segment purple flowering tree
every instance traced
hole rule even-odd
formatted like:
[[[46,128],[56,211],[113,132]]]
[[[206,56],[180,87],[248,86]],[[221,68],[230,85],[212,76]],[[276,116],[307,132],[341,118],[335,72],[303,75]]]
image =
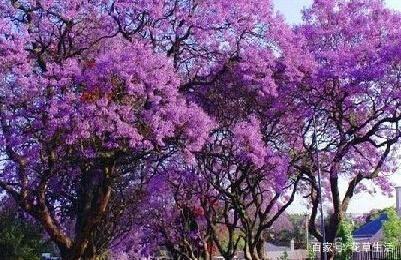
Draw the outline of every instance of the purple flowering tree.
[[[208,184],[203,189],[206,197],[202,198],[202,205],[212,239],[223,256],[227,259],[231,259],[242,241],[246,259],[263,259],[265,236],[268,230],[278,218],[292,202],[300,179],[295,166],[299,159],[296,151],[302,148],[302,141],[295,130],[302,125],[303,110],[297,110],[296,104],[292,104],[292,97],[305,76],[309,75],[313,67],[313,62],[304,50],[302,37],[298,37],[271,11],[269,16],[262,20],[260,25],[264,30],[253,32],[244,31],[244,37],[240,39],[235,54],[224,67],[210,76],[206,76],[199,83],[190,85],[193,90],[189,95],[215,120],[216,126],[203,150],[195,154],[199,173]],[[226,241],[222,241],[219,236],[222,229],[227,233]]]
[[[91,237],[96,227],[106,213],[112,192],[112,184],[123,170],[123,166],[146,158],[150,153],[169,149],[173,146],[186,151],[194,151],[200,148],[207,137],[210,121],[198,107],[178,93],[180,79],[170,59],[163,54],[156,53],[151,45],[140,36],[127,41],[119,31],[118,24],[105,8],[114,8],[104,3],[38,1],[1,1],[2,12],[0,23],[1,80],[0,97],[1,132],[0,137],[2,157],[4,161],[0,178],[0,187],[15,199],[19,206],[31,215],[41,224],[58,247],[63,259],[78,259],[83,256],[91,258]]]
[[[305,175],[305,180],[309,185],[308,191],[312,204],[312,211],[309,227],[312,234],[322,242],[322,235],[316,226],[318,203],[323,203],[329,211],[326,233],[328,242],[333,242],[340,223],[344,218],[350,201],[355,194],[373,187],[378,187],[385,193],[389,193],[392,187],[387,177],[396,170],[394,151],[401,134],[399,126],[401,115],[399,98],[400,92],[400,15],[385,8],[382,1],[370,1],[354,0],[348,1],[316,0],[311,7],[304,12],[304,24],[296,30],[307,38],[309,50],[314,57],[317,65],[316,71],[304,85],[299,100],[310,113],[306,118],[303,130],[298,132],[303,134],[305,153],[305,161],[299,168]],[[321,162],[324,201],[320,202],[316,174],[316,160],[312,139],[317,139]],[[340,182],[347,182],[345,194],[340,196]],[[313,113],[317,122],[317,136],[313,137]]]

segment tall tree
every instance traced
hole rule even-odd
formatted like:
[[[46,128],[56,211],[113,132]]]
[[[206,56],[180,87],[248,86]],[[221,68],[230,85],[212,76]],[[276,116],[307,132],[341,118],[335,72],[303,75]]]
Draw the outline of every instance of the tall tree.
[[[395,171],[394,150],[401,136],[399,125],[401,117],[400,96],[401,54],[399,46],[400,24],[400,15],[385,8],[383,1],[375,0],[370,1],[356,0],[316,0],[311,7],[304,12],[304,24],[296,29],[307,38],[309,51],[314,55],[317,65],[316,72],[301,89],[300,100],[311,113],[305,119],[305,125],[302,132],[305,150],[305,162],[300,169],[305,175],[305,179],[309,184],[310,197],[312,204],[312,212],[309,226],[311,233],[322,242],[322,236],[315,223],[317,216],[318,204],[323,202],[329,213],[326,234],[328,242],[334,242],[339,225],[343,221],[351,199],[357,193],[369,188],[369,183],[373,183],[384,192],[392,191],[388,176]],[[317,165],[314,148],[315,144],[315,140],[320,155],[323,187],[322,194],[325,201],[320,201],[316,175]],[[344,196],[340,196],[340,185],[341,181],[348,182]],[[313,137],[313,129],[316,125],[317,135]],[[314,116],[318,124],[314,124]]]
[[[151,151],[158,151],[172,145],[190,150],[199,149],[207,136],[210,121],[196,105],[185,100],[178,92],[180,80],[171,62],[165,55],[155,53],[150,45],[140,37],[127,41],[119,34],[118,27],[105,9],[105,3],[75,1],[71,2],[45,1],[1,1],[0,51],[2,55],[0,69],[1,78],[0,97],[1,132],[0,137],[2,157],[6,160],[1,172],[0,186],[14,198],[20,207],[30,214],[41,224],[58,247],[63,259],[93,258],[90,239],[96,227],[106,213],[112,192],[112,184],[127,164],[146,158]]]
[[[229,260],[237,248],[238,242],[236,234],[240,233],[240,237],[245,243],[244,251],[247,259],[263,259],[264,235],[267,231],[293,200],[299,179],[294,165],[299,163],[298,151],[302,146],[302,140],[294,131],[302,125],[303,111],[297,109],[296,104],[292,104],[297,87],[313,68],[313,64],[302,48],[303,40],[292,33],[279,17],[271,19],[264,36],[250,39],[252,45],[243,47],[239,45],[235,59],[232,59],[226,69],[220,72],[220,77],[207,80],[195,88],[192,94],[196,100],[215,121],[217,126],[204,149],[196,154],[199,172],[217,194],[202,202],[212,230],[221,225],[228,229],[229,245],[222,254]],[[277,24],[281,33],[277,34],[276,28],[271,24]],[[272,45],[264,45],[267,40]]]

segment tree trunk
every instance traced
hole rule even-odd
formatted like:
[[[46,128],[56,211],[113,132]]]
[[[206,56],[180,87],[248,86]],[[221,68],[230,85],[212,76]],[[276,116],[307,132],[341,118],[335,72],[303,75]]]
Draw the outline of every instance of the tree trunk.
[[[87,245],[85,249],[85,250],[84,254],[83,259],[94,260],[96,257],[96,247],[94,246],[93,239],[91,239]]]
[[[104,170],[97,169],[83,173],[81,180],[80,188],[78,193],[77,216],[75,227],[75,238],[70,248],[61,250],[60,247],[61,255],[63,260],[95,259],[96,255],[96,249],[93,242],[93,233],[97,224],[100,222],[105,213],[111,194],[111,183],[107,175],[109,168]]]
[[[203,245],[204,249],[203,247],[203,252],[204,256],[203,256],[205,260],[211,260],[212,258],[211,253],[209,251],[208,244],[207,240],[206,240]]]
[[[83,251],[83,252],[76,247],[71,249],[60,251],[61,258],[64,260],[95,260],[96,258],[96,249],[92,242],[88,242],[90,243],[87,243]]]
[[[244,256],[246,260],[259,260],[263,259],[260,255],[258,249],[255,245],[246,243],[244,250]]]
[[[259,240],[256,245],[256,250],[259,258],[261,259],[265,259],[266,257],[265,258],[264,242],[263,240]]]

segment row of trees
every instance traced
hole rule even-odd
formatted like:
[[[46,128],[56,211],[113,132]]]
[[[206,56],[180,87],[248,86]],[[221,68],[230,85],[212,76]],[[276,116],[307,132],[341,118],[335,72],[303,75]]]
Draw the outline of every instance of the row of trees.
[[[1,187],[20,207],[41,225],[58,248],[63,259],[91,259],[107,250],[132,258],[164,248],[177,259],[208,259],[215,251],[230,260],[237,249],[243,249],[246,259],[262,259],[264,242],[269,230],[294,199],[296,191],[309,199],[311,206],[310,231],[318,240],[323,240],[316,223],[319,203],[325,203],[330,213],[326,232],[328,242],[333,242],[350,201],[355,193],[369,189],[368,182],[387,192],[392,191],[387,176],[396,169],[394,151],[399,139],[401,55],[400,45],[401,15],[385,8],[381,0],[316,0],[304,13],[304,23],[291,29],[274,10],[271,1],[243,0],[235,1],[223,0],[211,2],[191,0],[139,1],[110,1],[0,0],[0,30],[0,115]],[[317,183],[316,147],[320,154],[323,190],[321,195]],[[340,197],[339,180],[348,182],[345,197]]]

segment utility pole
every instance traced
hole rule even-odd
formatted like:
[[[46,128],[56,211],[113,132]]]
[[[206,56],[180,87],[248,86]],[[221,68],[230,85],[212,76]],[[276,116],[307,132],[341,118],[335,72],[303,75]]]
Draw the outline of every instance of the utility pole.
[[[317,134],[316,114],[314,110],[313,117],[313,122],[314,130],[313,130],[315,149],[316,163],[318,178],[318,188],[320,204],[320,213],[321,217],[320,219],[321,227],[322,241],[322,245],[321,249],[323,252],[323,260],[327,260],[327,252],[323,249],[326,244],[325,225],[323,209],[322,191],[321,182],[321,174],[319,156],[319,146]]]
[[[308,253],[309,251],[309,214],[305,214],[305,228],[306,244],[306,249]]]

